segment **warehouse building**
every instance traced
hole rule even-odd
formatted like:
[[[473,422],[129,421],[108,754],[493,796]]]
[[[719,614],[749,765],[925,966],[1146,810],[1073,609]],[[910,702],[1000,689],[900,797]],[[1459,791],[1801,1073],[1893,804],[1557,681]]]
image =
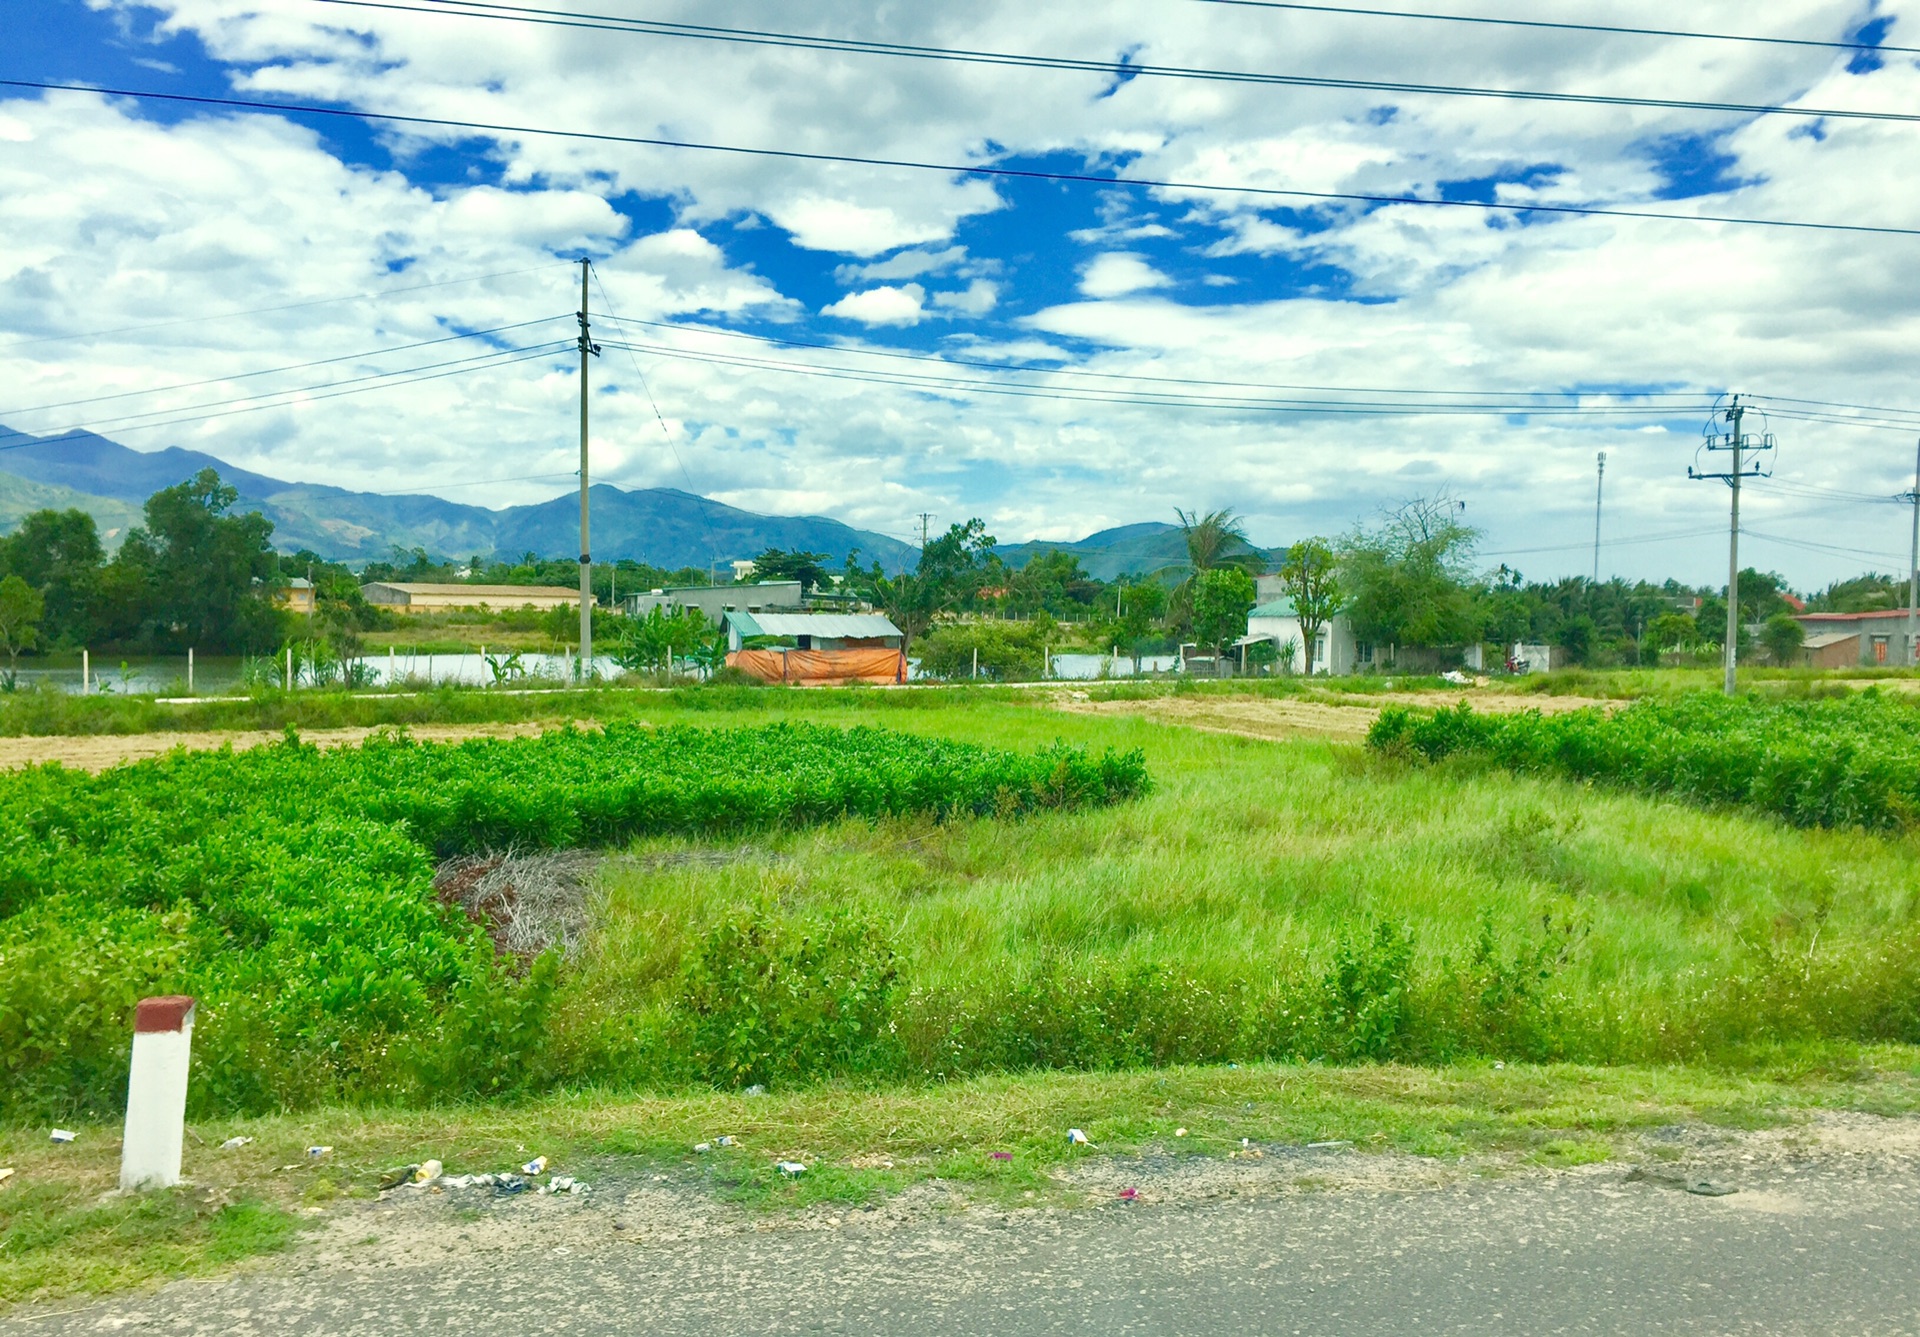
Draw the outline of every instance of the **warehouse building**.
[[[407,614],[413,614],[484,608],[500,610],[530,607],[543,611],[563,607],[578,607],[579,590],[562,587],[522,585],[444,584],[386,582],[368,582],[361,587],[362,596],[368,604]]]

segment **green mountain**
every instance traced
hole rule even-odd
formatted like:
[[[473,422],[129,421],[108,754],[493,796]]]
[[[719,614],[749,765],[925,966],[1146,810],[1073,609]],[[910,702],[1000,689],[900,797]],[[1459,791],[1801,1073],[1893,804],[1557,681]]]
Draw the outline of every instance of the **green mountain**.
[[[308,548],[326,558],[356,564],[418,546],[436,557],[463,560],[474,555],[573,555],[579,546],[577,493],[497,511],[426,495],[389,496],[280,480],[232,467],[210,455],[175,448],[143,453],[87,432],[42,439],[0,427],[0,533],[12,528],[26,512],[46,506],[77,506],[95,515],[104,532],[137,523],[145,498],[210,466],[239,491],[242,506],[257,510],[275,523],[274,542],[283,552]],[[722,566],[773,547],[821,552],[836,566],[857,548],[862,562],[877,560],[892,572],[917,562],[917,549],[882,534],[860,530],[828,517],[767,517],[673,489],[624,490],[601,484],[592,489],[594,556],[606,560],[628,558],[668,568]]]
[[[140,506],[116,499],[83,493],[60,485],[39,482],[0,472],[0,534],[12,532],[27,514],[40,510],[80,509],[92,515],[99,529],[104,546],[111,550],[116,548],[127,529],[139,523],[141,516]]]

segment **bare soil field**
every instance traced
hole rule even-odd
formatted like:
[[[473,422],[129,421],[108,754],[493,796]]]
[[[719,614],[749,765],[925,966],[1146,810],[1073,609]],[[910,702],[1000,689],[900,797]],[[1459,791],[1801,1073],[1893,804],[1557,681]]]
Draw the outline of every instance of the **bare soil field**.
[[[237,751],[277,742],[285,736],[275,731],[255,730],[231,732],[161,732],[125,735],[67,735],[0,737],[0,770],[52,762],[96,772],[118,764],[164,755],[178,748],[205,751],[229,746]],[[532,737],[568,722],[551,720],[449,725],[410,725],[405,732],[417,740],[437,742],[458,741],[473,738]],[[300,732],[301,741],[323,748],[358,746],[370,735],[393,726],[320,729]],[[595,728],[592,722],[575,720],[574,727]]]
[[[1359,742],[1383,709],[1390,706],[1437,708],[1468,702],[1477,711],[1502,714],[1536,710],[1549,714],[1596,706],[1612,709],[1627,703],[1576,697],[1465,691],[1457,693],[1420,692],[1368,695],[1331,694],[1320,699],[1284,699],[1195,696],[1170,696],[1139,700],[1091,701],[1068,694],[1055,698],[1056,707],[1070,712],[1103,715],[1133,715],[1211,732],[1265,739],[1320,738]]]

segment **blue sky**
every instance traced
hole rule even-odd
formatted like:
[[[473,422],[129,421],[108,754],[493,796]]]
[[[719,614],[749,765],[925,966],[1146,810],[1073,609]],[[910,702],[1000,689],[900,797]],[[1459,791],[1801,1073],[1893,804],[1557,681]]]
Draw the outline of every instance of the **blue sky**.
[[[596,369],[596,475],[623,486],[680,486],[760,511],[825,513],[893,534],[980,514],[1001,539],[1066,538],[1191,507],[1233,506],[1265,543],[1342,530],[1411,496],[1445,489],[1467,502],[1487,557],[1544,576],[1589,569],[1595,452],[1608,451],[1605,572],[1712,580],[1723,561],[1724,490],[1685,479],[1707,406],[1729,389],[1772,398],[1779,471],[1749,495],[1750,557],[1805,584],[1903,563],[1904,515],[1884,497],[1909,485],[1915,420],[1789,402],[1911,406],[1913,239],[1412,207],[1294,206],[1230,195],[978,177],[220,111],[79,94],[1,92],[0,110],[0,421],[39,433],[89,424],[138,448],[189,445],[274,476],[501,505],[552,495],[570,485],[575,377],[559,353],[335,398],[325,387],[346,378],[569,338],[578,253],[596,261],[594,304],[655,325],[600,326],[609,346]],[[1893,123],[1468,100],[955,65],[561,29],[288,0],[3,0],[3,76],[866,156],[1445,199],[1568,203],[1911,227],[1920,128]],[[1174,0],[1092,6],[682,4],[603,0],[598,12],[901,42],[1341,77],[1828,107],[1920,106],[1920,73],[1911,56],[1271,12]],[[1902,5],[1780,0],[1765,10],[1709,0],[1684,16],[1696,28],[1827,40],[1916,41]],[[1573,414],[1442,415],[1430,409],[1537,393]],[[1322,410],[1140,401],[1175,394],[1323,401]],[[450,351],[384,348],[553,316]],[[1670,6],[1622,2],[1607,21],[1672,26]],[[1005,372],[868,356],[879,351],[1026,369]],[[721,330],[858,351],[799,348],[721,337]],[[1588,7],[1552,3],[1526,15],[1590,20]],[[932,374],[980,383],[932,390],[899,377]],[[21,410],[137,390],[110,403]]]

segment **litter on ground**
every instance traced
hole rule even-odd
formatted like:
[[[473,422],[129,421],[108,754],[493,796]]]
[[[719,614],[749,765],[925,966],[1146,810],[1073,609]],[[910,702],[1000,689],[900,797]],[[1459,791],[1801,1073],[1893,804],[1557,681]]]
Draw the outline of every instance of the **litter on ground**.
[[[53,1128],[50,1134],[50,1141],[57,1143],[70,1143],[76,1140],[76,1134],[68,1130]]]
[[[308,1161],[320,1161],[330,1155],[333,1150],[332,1146],[313,1145],[306,1148],[306,1157]]]
[[[767,1096],[767,1088],[763,1085],[757,1083],[748,1087],[743,1093],[745,1096],[755,1098]]]
[[[721,1147],[731,1147],[737,1145],[737,1140],[734,1136],[728,1135],[723,1135],[715,1139],[714,1145]]]
[[[802,1163],[791,1161],[780,1161],[777,1166],[780,1174],[789,1178],[796,1177],[806,1171],[807,1167]]]
[[[1188,1130],[1184,1127],[1180,1127],[1175,1130],[1174,1135],[1177,1138],[1183,1138],[1188,1136]]]
[[[440,1178],[444,1172],[442,1162],[437,1159],[430,1159],[416,1167],[411,1177],[411,1182],[418,1185],[423,1185]]]
[[[543,1155],[537,1157],[523,1165],[520,1169],[522,1173],[529,1176],[536,1176],[544,1172],[548,1164],[548,1158]]]
[[[701,1142],[694,1145],[693,1150],[697,1153],[708,1153],[712,1148],[712,1144],[707,1142]]]
[[[1067,1139],[1070,1145],[1091,1145],[1087,1136],[1082,1129],[1070,1128],[1067,1133]]]
[[[1139,1199],[1139,1191],[1131,1186],[1120,1190],[1117,1196],[1122,1200],[1131,1202]]]
[[[991,1158],[996,1161],[1010,1161],[1014,1158],[1011,1152],[1003,1151],[995,1151],[991,1153]]]
[[[11,1167],[6,1168],[0,1168],[0,1185],[3,1185],[14,1176],[15,1172]]]
[[[254,1138],[247,1136],[235,1136],[224,1141],[219,1148],[224,1151],[236,1150],[251,1143]]]

